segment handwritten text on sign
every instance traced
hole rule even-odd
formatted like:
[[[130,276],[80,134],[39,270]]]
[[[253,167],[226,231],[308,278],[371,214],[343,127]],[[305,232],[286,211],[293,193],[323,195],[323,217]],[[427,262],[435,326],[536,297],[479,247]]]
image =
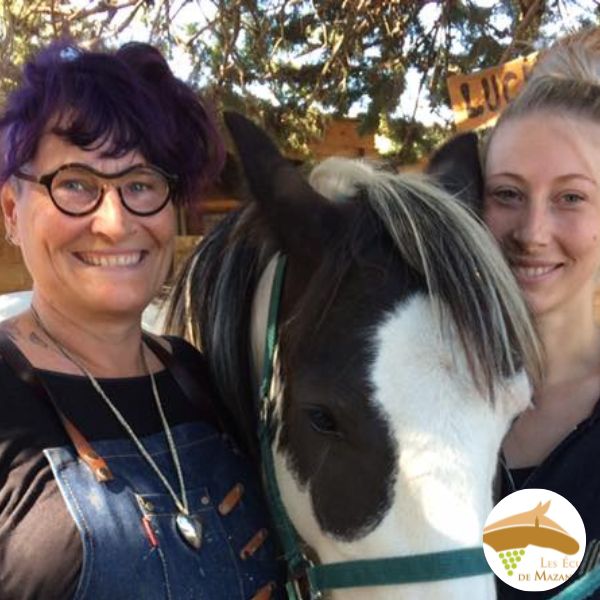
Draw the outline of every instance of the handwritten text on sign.
[[[458,75],[448,78],[447,82],[457,130],[464,131],[474,129],[483,125],[493,125],[500,113],[510,100],[515,97],[523,83],[527,78],[537,58],[537,52],[503,64],[468,75]]]

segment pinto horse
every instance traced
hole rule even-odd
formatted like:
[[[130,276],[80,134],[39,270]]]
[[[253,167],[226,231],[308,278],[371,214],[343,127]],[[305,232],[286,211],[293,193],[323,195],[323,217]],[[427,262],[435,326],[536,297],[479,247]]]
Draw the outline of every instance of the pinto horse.
[[[391,174],[359,161],[332,158],[313,169],[309,184],[260,129],[240,115],[228,114],[225,119],[237,149],[251,197],[247,205],[216,228],[192,254],[175,286],[169,319],[172,332],[183,334],[205,350],[221,396],[250,452],[257,448],[258,393],[275,253],[285,254],[287,262],[279,309],[272,436],[274,471],[281,499],[293,526],[320,564],[411,555],[481,546],[483,524],[492,506],[492,485],[501,441],[512,419],[529,405],[531,376],[539,373],[539,352],[534,330],[518,289],[495,244],[475,217],[457,199],[472,203],[477,197],[477,153],[474,139],[466,137],[450,143],[431,161],[436,175],[454,194],[443,191],[423,177]],[[458,579],[334,590],[331,598],[381,600],[495,598],[493,576],[485,574]]]

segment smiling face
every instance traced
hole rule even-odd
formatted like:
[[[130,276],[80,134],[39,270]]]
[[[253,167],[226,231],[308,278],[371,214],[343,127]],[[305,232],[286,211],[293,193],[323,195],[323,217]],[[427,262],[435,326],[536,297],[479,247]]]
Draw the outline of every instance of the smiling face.
[[[85,316],[93,314],[138,317],[160,288],[171,266],[175,231],[175,212],[172,203],[153,216],[135,216],[122,205],[117,189],[108,186],[100,207],[89,215],[78,217],[65,215],[55,207],[43,185],[26,181],[5,184],[2,193],[2,203],[7,229],[21,249],[25,261],[34,281],[34,300],[51,305],[65,314]],[[21,169],[37,177],[51,172],[68,163],[84,163],[105,174],[120,172],[132,165],[146,162],[139,153],[133,152],[119,158],[102,158],[102,149],[87,151],[70,144],[54,134],[46,134],[41,140],[34,160]]]
[[[503,250],[535,316],[545,315],[549,312],[591,310],[596,276],[600,262],[600,125],[584,119],[565,118],[551,113],[514,118],[502,124],[494,134],[488,152],[485,169],[484,219]]]

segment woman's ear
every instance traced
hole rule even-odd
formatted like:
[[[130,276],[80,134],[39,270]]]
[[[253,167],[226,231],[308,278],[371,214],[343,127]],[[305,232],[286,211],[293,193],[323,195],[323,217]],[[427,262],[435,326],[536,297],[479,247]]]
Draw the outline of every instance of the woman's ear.
[[[0,189],[0,204],[3,214],[6,240],[13,245],[19,245],[17,221],[18,221],[17,200],[18,193],[17,186],[13,181],[9,180],[4,183]]]

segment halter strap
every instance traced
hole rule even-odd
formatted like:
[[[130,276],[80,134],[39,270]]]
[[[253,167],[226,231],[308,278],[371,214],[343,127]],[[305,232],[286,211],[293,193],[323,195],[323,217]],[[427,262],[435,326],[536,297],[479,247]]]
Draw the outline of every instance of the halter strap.
[[[326,590],[354,587],[366,587],[432,581],[473,576],[492,573],[481,546],[477,547],[408,556],[313,565],[302,550],[299,537],[285,510],[275,476],[273,451],[274,427],[273,418],[275,404],[272,392],[273,374],[277,342],[278,315],[285,273],[286,257],[280,254],[277,259],[269,306],[262,378],[260,388],[260,416],[258,430],[267,494],[275,523],[289,568],[290,576],[287,586],[288,595],[291,600],[300,600],[304,598],[319,599]]]
[[[551,600],[582,600],[591,598],[598,589],[600,589],[600,566],[597,566],[591,571],[580,577],[573,583],[552,598]]]
[[[407,556],[365,560],[359,560],[312,566],[309,570],[308,577],[313,587],[319,590],[335,589],[366,586],[379,586],[405,584],[419,582],[436,581],[491,573],[482,547],[468,548]]]
[[[274,359],[277,341],[278,314],[285,272],[286,256],[280,255],[277,259],[269,304],[262,378],[259,390],[260,408],[258,431],[262,462],[265,475],[265,486],[270,505],[274,523],[283,547],[285,559],[293,578],[304,571],[306,559],[300,548],[298,536],[288,516],[282,501],[275,474],[272,446],[274,434],[273,420],[274,406],[271,394],[271,388],[273,377]]]

